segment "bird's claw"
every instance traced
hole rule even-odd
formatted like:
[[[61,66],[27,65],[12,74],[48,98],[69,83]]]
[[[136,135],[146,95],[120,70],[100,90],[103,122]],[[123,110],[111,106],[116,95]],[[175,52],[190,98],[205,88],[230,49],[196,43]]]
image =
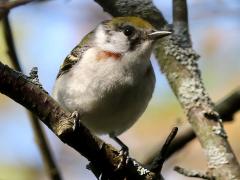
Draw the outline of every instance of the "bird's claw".
[[[128,148],[123,147],[120,151],[119,154],[121,156],[129,156],[129,152]]]
[[[127,146],[116,136],[114,135],[116,134],[109,134],[110,138],[111,138],[117,143],[121,146],[121,149],[118,156],[120,160],[120,161],[116,169],[116,171],[120,169],[126,165],[128,164],[130,158],[129,157],[129,150]]]
[[[75,112],[72,112],[70,117],[74,119],[73,126],[73,130],[75,131],[80,125],[79,113],[77,111],[73,111]]]
[[[124,166],[127,165],[130,159],[129,154],[129,150],[127,146],[123,146],[119,153],[120,161],[116,169],[116,171],[120,169]]]

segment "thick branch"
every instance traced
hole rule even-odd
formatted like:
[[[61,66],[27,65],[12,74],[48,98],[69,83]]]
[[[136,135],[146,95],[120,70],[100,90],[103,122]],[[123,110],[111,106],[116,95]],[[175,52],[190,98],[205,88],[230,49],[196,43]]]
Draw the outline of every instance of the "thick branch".
[[[173,23],[175,27],[179,25],[178,23],[183,23],[181,24],[180,24],[180,28],[187,29],[188,31],[188,17],[187,4],[186,0],[173,0]]]
[[[180,42],[188,41],[189,37],[188,33],[182,34],[178,34],[174,33],[174,36],[161,41],[157,44],[155,53],[161,67],[162,72],[165,74],[175,94],[184,110],[192,127],[198,138],[206,154],[208,162],[209,174],[217,179],[240,179],[240,167],[234,154],[228,142],[219,116],[214,110],[214,106],[205,89],[203,84],[197,62],[199,56],[191,47],[191,43],[186,46]],[[150,4],[151,0],[145,0],[141,1],[135,0],[131,1],[119,0],[114,1],[110,4],[103,0],[102,1],[96,0],[105,10],[115,16],[114,10],[118,12],[118,16],[128,15],[131,10],[131,15],[139,16],[144,18],[149,21],[158,28],[162,26],[158,24],[166,24],[159,20],[165,19],[160,17],[158,22],[151,21],[151,18],[143,15],[133,8],[128,8],[129,5],[137,7],[146,2]],[[177,3],[179,7],[174,7],[173,9],[183,8],[184,14],[187,14],[187,7],[180,7],[181,3]],[[144,13],[153,12],[147,5]],[[124,4],[125,11],[119,11],[117,10],[123,8],[122,4]],[[177,29],[177,24],[175,22],[173,29]],[[172,4],[176,6],[176,2]],[[185,25],[187,22],[185,18]],[[177,15],[177,12],[173,14]],[[153,14],[157,16],[157,13]]]
[[[227,140],[219,115],[214,109],[213,104],[204,87],[201,77],[200,71],[197,62],[198,56],[191,47],[185,47],[178,43],[183,41],[175,40],[176,35],[167,40],[158,44],[156,51],[156,55],[159,60],[162,70],[165,73],[174,92],[185,112],[191,125],[201,144],[206,154],[208,162],[208,173],[212,176],[216,177],[216,179],[236,179],[240,178],[240,168],[236,158]],[[178,34],[178,39],[185,38],[182,34]]]
[[[240,88],[238,88],[228,95],[222,100],[216,104],[215,109],[219,114],[223,121],[223,122],[227,122],[233,120],[233,117],[236,112],[240,110]],[[188,143],[196,137],[196,136],[192,129],[189,127],[190,128],[186,128],[182,133],[178,134],[168,149],[168,152],[165,157],[168,159],[170,157],[175,153],[180,150]],[[158,149],[160,150],[158,150],[149,157],[146,159],[144,164],[150,164],[158,155],[161,148]],[[158,147],[161,147],[163,143],[160,143],[162,144]]]
[[[173,29],[174,31],[173,35],[174,37],[182,47],[191,47],[191,42],[189,34],[188,19],[187,3],[186,0],[173,0]],[[179,38],[179,35],[181,35],[181,38]]]

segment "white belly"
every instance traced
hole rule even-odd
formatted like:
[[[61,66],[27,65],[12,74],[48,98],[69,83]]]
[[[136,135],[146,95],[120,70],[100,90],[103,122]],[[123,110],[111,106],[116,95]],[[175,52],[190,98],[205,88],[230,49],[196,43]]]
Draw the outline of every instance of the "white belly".
[[[85,61],[84,58],[74,66],[71,71],[64,74],[57,79],[54,90],[54,98],[65,108],[71,111],[78,111],[80,115],[80,120],[92,131],[98,134],[113,133],[116,135],[120,134],[124,131],[131,127],[134,123],[145,110],[152,95],[155,83],[155,78],[150,61],[149,62],[148,69],[141,73],[137,71],[132,72],[127,70],[121,65],[122,63],[115,60],[109,59],[105,61],[101,61],[91,60]]]

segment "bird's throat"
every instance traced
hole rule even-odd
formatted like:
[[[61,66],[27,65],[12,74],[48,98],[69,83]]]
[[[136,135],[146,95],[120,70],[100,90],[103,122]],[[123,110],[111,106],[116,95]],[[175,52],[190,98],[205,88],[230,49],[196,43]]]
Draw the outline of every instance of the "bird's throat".
[[[123,54],[114,52],[108,51],[100,51],[97,55],[97,60],[99,61],[106,60],[110,58],[114,60],[121,60],[122,56],[122,55]]]

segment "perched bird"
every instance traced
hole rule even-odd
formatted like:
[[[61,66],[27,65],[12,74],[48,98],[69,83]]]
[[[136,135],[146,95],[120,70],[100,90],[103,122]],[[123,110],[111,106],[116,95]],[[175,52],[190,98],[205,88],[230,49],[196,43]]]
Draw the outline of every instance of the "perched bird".
[[[157,31],[149,22],[137,17],[117,17],[110,20],[102,21],[93,31],[86,35],[83,39],[71,52],[66,58],[58,73],[52,96],[65,108],[70,111],[77,111],[80,116],[80,121],[94,133],[99,134],[108,134],[117,141],[116,137],[132,126],[145,110],[151,98],[155,84],[155,77],[150,59],[152,48],[155,41],[160,38],[171,34],[167,31]]]

